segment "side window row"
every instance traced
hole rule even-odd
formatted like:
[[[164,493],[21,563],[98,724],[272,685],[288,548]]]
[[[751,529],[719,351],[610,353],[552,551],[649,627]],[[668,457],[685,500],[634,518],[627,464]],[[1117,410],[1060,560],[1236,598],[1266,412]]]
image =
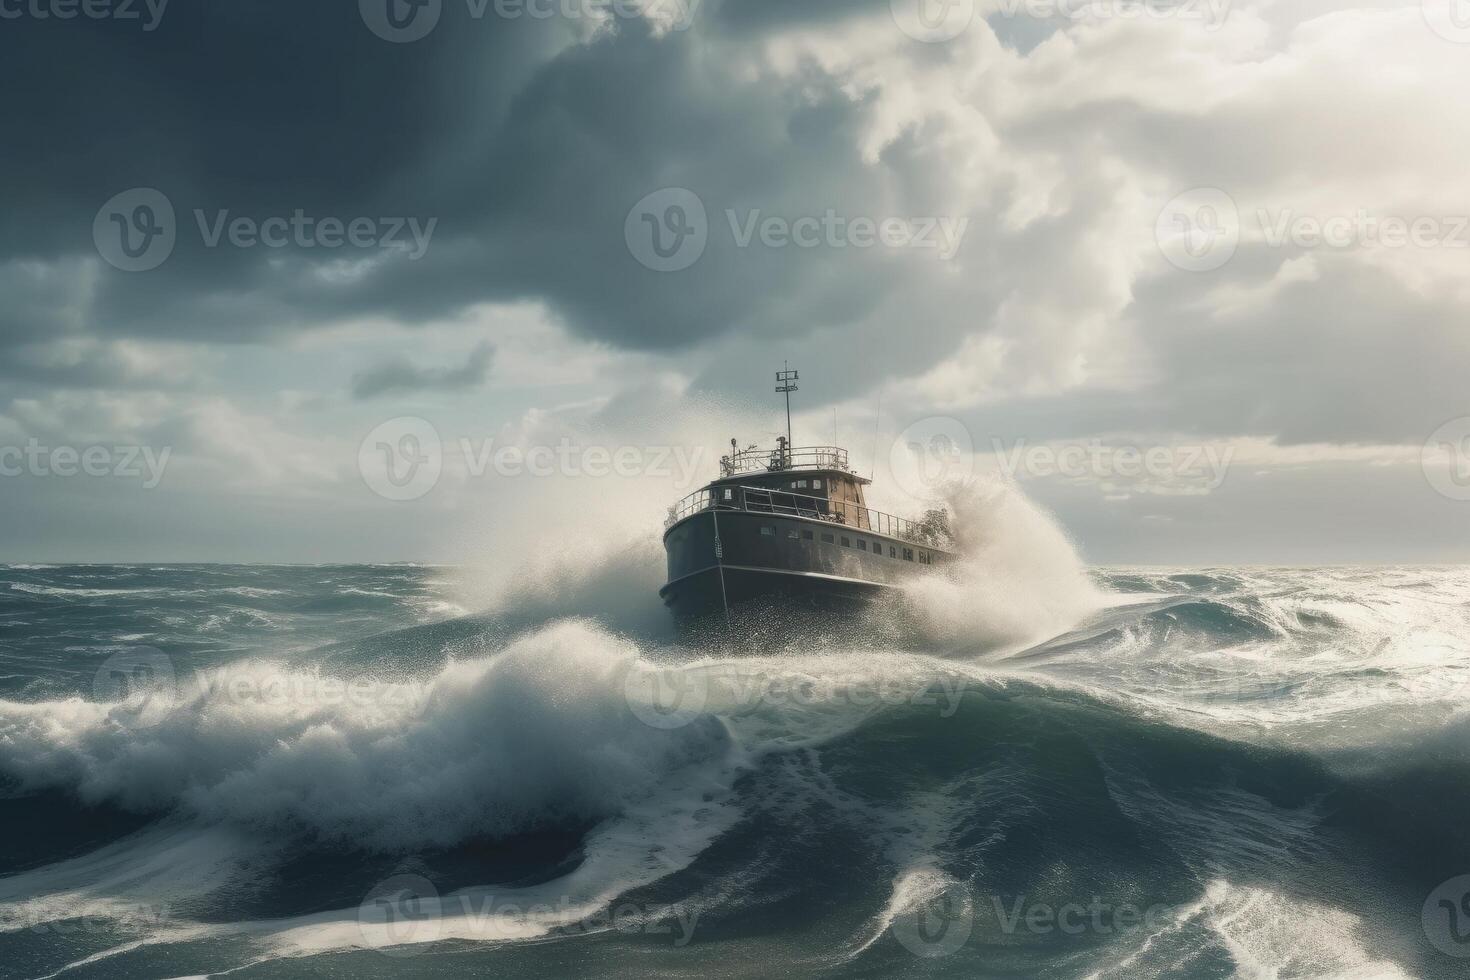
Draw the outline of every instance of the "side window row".
[[[871,553],[879,558],[883,556],[883,543],[874,541],[871,546]],[[906,561],[915,561],[915,549],[904,547],[902,551],[902,559]],[[927,552],[920,550],[918,554],[918,562],[922,564],[932,564],[932,556]],[[760,529],[761,536],[776,536],[776,527],[764,524]],[[829,532],[822,532],[821,541],[825,543],[836,543],[836,536]],[[801,528],[799,535],[802,540],[813,540],[815,532]],[[898,546],[888,545],[888,557],[896,559],[900,557]],[[861,551],[869,551],[869,541],[859,538],[856,547]],[[798,530],[788,529],[785,536],[792,541],[798,539]],[[842,536],[839,543],[844,547],[852,547],[852,539],[847,536]]]

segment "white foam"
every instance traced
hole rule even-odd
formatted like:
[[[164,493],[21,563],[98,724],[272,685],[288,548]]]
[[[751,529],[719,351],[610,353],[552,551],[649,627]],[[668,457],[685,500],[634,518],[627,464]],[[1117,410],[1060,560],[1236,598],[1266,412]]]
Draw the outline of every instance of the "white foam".
[[[133,931],[157,939],[164,936],[174,939],[198,934],[197,926],[175,919],[173,911],[230,884],[244,869],[274,849],[225,828],[204,828],[171,822],[146,829],[83,856],[0,878],[0,933],[22,930],[44,923],[82,918],[107,921],[122,931]]]
[[[596,537],[583,536],[557,543],[541,542],[510,578],[467,579],[461,586],[462,601],[478,606],[491,615],[520,617],[527,621],[548,620],[570,613],[594,618],[613,630],[644,634],[668,632],[671,625],[668,613],[657,593],[665,578],[666,562],[660,537],[650,527],[634,531],[609,530]]]
[[[231,664],[223,673],[182,677],[174,699],[141,718],[121,707],[72,699],[40,703],[0,702],[0,770],[29,789],[62,788],[90,803],[106,801],[136,810],[192,814],[202,820],[315,837],[384,851],[450,845],[478,835],[506,835],[557,819],[592,820],[616,814],[683,765],[721,760],[730,748],[724,730],[710,718],[670,731],[645,725],[628,710],[622,680],[638,656],[637,648],[586,622],[563,622],[518,639],[497,656],[451,663],[431,678],[374,681],[357,689],[308,670],[262,661]]]
[[[960,558],[936,575],[916,576],[904,588],[908,601],[934,643],[963,650],[1017,648],[1049,638],[1073,626],[1108,602],[1094,583],[1069,539],[1053,518],[1010,483],[978,479],[949,487],[946,497]]]
[[[1361,920],[1348,912],[1257,887],[1239,887],[1221,879],[1209,883],[1200,916],[1207,928],[1230,953],[1240,975],[1254,977],[1306,976],[1336,980],[1409,980],[1410,976],[1392,961],[1377,959],[1361,944]]]
[[[10,583],[10,590],[36,595],[60,597],[100,598],[116,596],[159,593],[165,590],[155,588],[136,588],[114,589],[84,588],[39,585],[27,583]]]

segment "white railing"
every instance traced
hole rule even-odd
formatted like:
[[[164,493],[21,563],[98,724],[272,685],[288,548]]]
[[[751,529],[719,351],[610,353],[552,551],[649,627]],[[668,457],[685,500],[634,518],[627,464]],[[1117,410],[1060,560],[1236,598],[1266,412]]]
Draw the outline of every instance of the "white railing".
[[[665,522],[665,529],[693,514],[706,510],[764,513],[817,520],[934,547],[945,547],[948,542],[940,540],[942,535],[931,524],[916,522],[841,500],[752,486],[722,486],[703,488],[688,495],[670,507]],[[725,490],[731,491],[731,500],[724,499]]]
[[[722,476],[732,476],[740,473],[768,471],[785,471],[797,469],[832,469],[848,472],[848,455],[846,449],[830,446],[765,449],[753,447],[722,457],[720,462]]]

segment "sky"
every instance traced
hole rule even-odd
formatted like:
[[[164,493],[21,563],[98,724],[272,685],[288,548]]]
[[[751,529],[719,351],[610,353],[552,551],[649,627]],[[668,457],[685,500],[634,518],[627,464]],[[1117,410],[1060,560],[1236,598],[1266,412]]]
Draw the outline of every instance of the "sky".
[[[656,532],[667,505],[712,477],[729,440],[769,445],[786,425],[773,374],[787,365],[801,372],[792,407],[796,443],[846,446],[881,507],[907,514],[928,504],[942,477],[1012,481],[1056,518],[1088,561],[1113,564],[1429,562],[1470,560],[1470,134],[1470,4],[1084,0],[262,0],[208,5],[179,0],[0,1],[0,561],[463,561],[594,540],[601,549]]]

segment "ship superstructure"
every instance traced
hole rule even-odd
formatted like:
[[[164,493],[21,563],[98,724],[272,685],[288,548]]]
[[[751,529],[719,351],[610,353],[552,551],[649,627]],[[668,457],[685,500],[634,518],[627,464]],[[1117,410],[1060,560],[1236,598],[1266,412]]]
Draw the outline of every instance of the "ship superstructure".
[[[851,470],[847,450],[834,446],[790,446],[789,397],[796,388],[797,371],[777,372],[777,390],[788,398],[788,436],[778,438],[775,448],[744,447],[731,439],[731,452],[720,460],[720,476],[670,507],[664,535],[669,577],[659,593],[675,616],[685,621],[729,614],[731,609],[760,598],[852,602],[868,599],[952,559],[945,512],[931,511],[921,520],[908,520],[868,508],[863,490],[872,482]]]

